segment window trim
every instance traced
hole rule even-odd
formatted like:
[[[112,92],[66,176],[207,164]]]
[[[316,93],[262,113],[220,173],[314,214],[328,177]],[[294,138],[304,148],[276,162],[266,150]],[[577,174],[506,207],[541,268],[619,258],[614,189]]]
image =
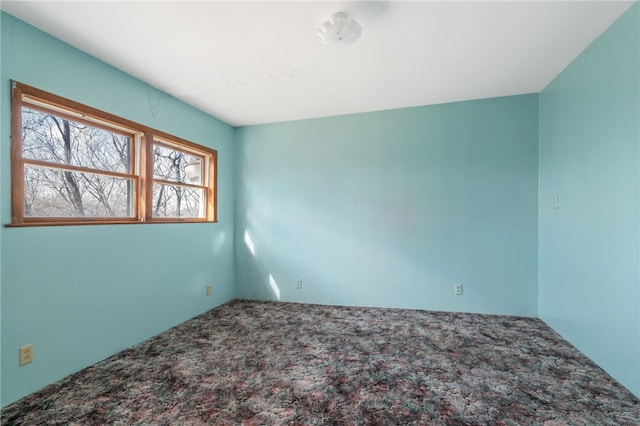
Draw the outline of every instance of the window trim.
[[[12,80],[11,87],[11,221],[6,227],[106,224],[159,223],[217,223],[217,151],[212,149],[94,108]],[[24,217],[25,204],[24,183],[25,164],[79,172],[95,173],[134,180],[135,196],[132,217]],[[101,129],[131,136],[131,169],[129,173],[113,172],[73,165],[57,164],[39,160],[25,159],[22,154],[22,109],[24,105],[42,111],[51,112]],[[154,176],[153,149],[155,143],[196,155],[204,159],[203,170],[205,174],[198,188],[204,189],[206,196],[203,218],[167,218],[153,217],[152,205]],[[193,186],[187,183],[172,182],[181,186]]]

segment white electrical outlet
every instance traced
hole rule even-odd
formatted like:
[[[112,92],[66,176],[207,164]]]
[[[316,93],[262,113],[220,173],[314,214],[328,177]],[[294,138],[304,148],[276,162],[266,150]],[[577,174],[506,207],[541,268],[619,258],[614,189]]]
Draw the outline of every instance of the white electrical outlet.
[[[297,289],[301,289],[302,287],[302,280],[300,279],[298,279],[296,283],[296,287]]]
[[[33,360],[33,346],[34,345],[30,344],[19,348],[19,366],[23,366],[24,365],[32,362]]]
[[[463,293],[463,288],[462,284],[455,284],[455,295],[462,295]]]

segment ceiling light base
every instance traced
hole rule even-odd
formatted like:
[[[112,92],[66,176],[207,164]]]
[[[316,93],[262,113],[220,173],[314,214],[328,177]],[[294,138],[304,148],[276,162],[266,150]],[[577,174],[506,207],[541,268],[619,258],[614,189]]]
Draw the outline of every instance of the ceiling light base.
[[[360,38],[362,31],[361,25],[344,12],[339,12],[334,14],[331,18],[323,23],[317,30],[317,35],[324,44],[333,47],[345,47],[353,44]]]

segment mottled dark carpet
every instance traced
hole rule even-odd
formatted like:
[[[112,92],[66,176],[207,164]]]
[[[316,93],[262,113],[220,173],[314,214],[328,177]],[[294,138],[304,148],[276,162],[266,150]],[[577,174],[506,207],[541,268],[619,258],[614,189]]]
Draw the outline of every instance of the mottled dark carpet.
[[[269,302],[235,301],[219,307],[99,363],[89,367],[8,406],[1,413],[2,424],[11,425],[292,425],[296,424],[397,425],[640,425],[640,401],[539,320],[530,318],[406,310],[323,306]]]

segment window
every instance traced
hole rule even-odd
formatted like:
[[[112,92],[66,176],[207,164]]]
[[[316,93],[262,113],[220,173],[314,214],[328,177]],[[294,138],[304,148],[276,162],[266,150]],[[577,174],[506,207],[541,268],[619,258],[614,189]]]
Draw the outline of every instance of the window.
[[[202,181],[202,176],[206,175],[205,165],[208,161],[201,153],[174,145],[170,141],[154,140],[153,147],[153,158],[152,217],[157,218],[188,217],[193,218],[203,217],[206,205],[207,187]]]
[[[216,178],[217,152],[213,150],[152,129],[17,82],[12,82],[12,126],[11,130],[12,192],[12,226],[100,223],[179,222],[216,222]]]

